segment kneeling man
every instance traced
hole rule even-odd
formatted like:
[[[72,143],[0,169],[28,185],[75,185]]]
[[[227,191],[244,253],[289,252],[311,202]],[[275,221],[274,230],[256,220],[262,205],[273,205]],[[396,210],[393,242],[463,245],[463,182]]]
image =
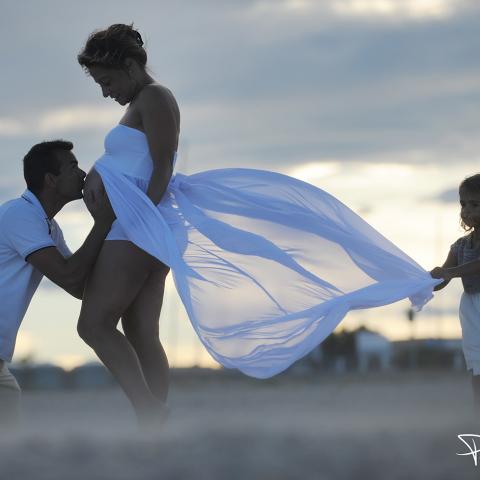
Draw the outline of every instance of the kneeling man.
[[[62,232],[53,217],[68,203],[81,198],[86,173],[80,169],[72,150],[72,143],[61,140],[39,143],[32,147],[23,160],[24,173],[27,189],[21,197],[8,201],[0,206],[0,427],[15,426],[19,419],[20,389],[17,382],[6,366],[12,359],[18,330],[34,293],[44,275],[76,298],[82,299],[84,283],[115,217],[105,193],[102,198],[84,200],[94,220],[94,225],[81,247],[73,255],[65,243]]]

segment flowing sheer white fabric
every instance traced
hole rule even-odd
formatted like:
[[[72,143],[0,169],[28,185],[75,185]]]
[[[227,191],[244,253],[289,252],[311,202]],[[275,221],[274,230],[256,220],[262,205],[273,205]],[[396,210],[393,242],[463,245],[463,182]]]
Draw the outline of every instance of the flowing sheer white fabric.
[[[433,286],[440,282],[337,199],[310,184],[273,172],[240,168],[211,170],[187,176],[177,173],[172,179],[160,204],[155,206],[131,176],[111,167],[112,163],[98,162],[95,167],[101,177],[118,220],[129,240],[170,267],[177,289],[194,329],[207,350],[222,366],[238,369],[249,376],[264,378],[277,374],[308,353],[327,337],[350,310],[380,306],[408,297],[417,310],[432,297]]]

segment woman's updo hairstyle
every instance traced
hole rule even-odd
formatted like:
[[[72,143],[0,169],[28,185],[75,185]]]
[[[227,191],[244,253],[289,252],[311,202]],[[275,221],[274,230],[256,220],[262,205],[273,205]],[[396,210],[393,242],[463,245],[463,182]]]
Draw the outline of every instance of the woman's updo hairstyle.
[[[147,62],[147,54],[143,47],[144,43],[140,34],[137,30],[133,29],[133,25],[119,24],[114,24],[104,30],[94,31],[89,37],[83,49],[79,54],[77,58],[79,63],[84,69],[88,71],[90,67],[95,65],[110,68],[123,68],[125,59],[131,58],[137,61],[139,65],[145,67]]]

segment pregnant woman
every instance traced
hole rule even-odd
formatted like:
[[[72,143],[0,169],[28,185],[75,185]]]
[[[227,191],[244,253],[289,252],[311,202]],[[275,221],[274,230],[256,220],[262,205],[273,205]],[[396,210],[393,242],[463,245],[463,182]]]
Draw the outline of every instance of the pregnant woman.
[[[179,137],[180,117],[178,106],[170,90],[156,82],[146,69],[147,57],[140,34],[129,25],[117,24],[92,34],[78,57],[79,62],[101,88],[103,95],[127,106],[124,116],[105,138],[105,152],[88,175],[84,192],[86,196],[96,196],[105,188],[117,218],[108,236],[86,287],[78,328],[80,336],[91,346],[117,379],[131,401],[141,423],[162,415],[168,391],[168,362],[159,340],[158,325],[166,276],[171,268],[176,287],[193,327],[209,353],[225,367],[238,369],[250,376],[265,378],[280,372],[310,351],[332,332],[349,310],[383,305],[408,297],[418,309],[431,298],[433,286],[442,281],[434,279],[415,262],[334,197],[311,185],[281,174],[261,170],[238,168],[211,170],[191,175],[173,174]],[[125,336],[116,327],[121,318]]]

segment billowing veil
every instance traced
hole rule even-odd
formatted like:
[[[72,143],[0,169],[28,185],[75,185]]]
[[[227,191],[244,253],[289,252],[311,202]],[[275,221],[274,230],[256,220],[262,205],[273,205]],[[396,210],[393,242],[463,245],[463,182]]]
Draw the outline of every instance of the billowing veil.
[[[438,283],[413,260],[338,200],[327,193],[309,184],[281,174],[253,169],[222,169],[206,171],[188,176],[175,174],[161,202],[156,208],[146,195],[127,176],[99,164],[98,169],[118,220],[132,242],[170,266],[177,289],[194,329],[210,354],[225,367],[238,369],[249,376],[264,378],[277,374],[308,353],[328,336],[349,311],[384,305],[409,297],[414,307],[420,309],[432,296],[433,286]]]

